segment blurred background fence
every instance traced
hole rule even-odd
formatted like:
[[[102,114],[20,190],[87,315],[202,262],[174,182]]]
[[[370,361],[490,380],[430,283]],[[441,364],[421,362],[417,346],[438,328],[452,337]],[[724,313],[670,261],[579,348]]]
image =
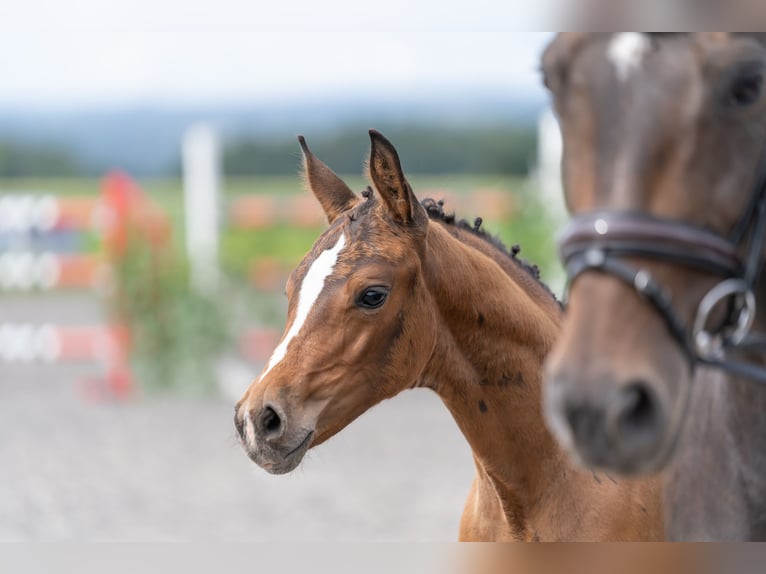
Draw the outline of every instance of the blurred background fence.
[[[134,179],[119,171],[100,178],[49,176],[46,162],[40,167],[18,150],[0,165],[0,302],[22,301],[33,311],[39,302],[59,298],[65,308],[69,298],[95,306],[103,318],[95,323],[56,324],[55,315],[38,317],[32,312],[23,321],[0,319],[0,361],[21,363],[75,361],[99,362],[103,368],[100,385],[93,378],[83,389],[92,396],[126,397],[135,392],[228,392],[233,397],[256,374],[278,341],[286,314],[283,282],[324,228],[323,213],[302,183],[296,143],[277,140],[243,140],[238,138],[218,150],[216,142],[206,155],[187,154],[184,177]],[[523,256],[541,267],[543,278],[559,289],[561,277],[552,251],[555,228],[562,213],[556,185],[556,125],[549,112],[543,110],[536,127],[442,131],[390,129],[417,196],[444,199],[446,208],[467,219],[483,217],[485,227],[508,245],[521,244]],[[310,142],[313,148],[359,192],[367,183],[360,175],[365,154],[364,129],[355,133],[321,135]],[[213,262],[202,275],[221,274],[211,293],[199,293],[190,275],[204,245],[189,242],[196,221],[191,192],[209,196],[197,211],[212,211]],[[192,191],[196,174],[192,162],[207,162],[213,173]],[[56,157],[50,150],[39,152],[29,149],[29,154]]]

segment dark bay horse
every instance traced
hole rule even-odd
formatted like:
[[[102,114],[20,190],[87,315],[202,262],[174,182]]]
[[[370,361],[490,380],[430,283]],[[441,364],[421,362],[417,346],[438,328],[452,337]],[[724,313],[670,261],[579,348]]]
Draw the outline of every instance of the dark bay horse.
[[[568,317],[548,365],[545,389],[546,415],[552,429],[575,456],[588,465],[633,476],[664,471],[667,536],[674,540],[766,540],[766,381],[764,337],[752,335],[766,331],[766,284],[762,266],[766,220],[766,110],[764,34],[712,33],[664,34],[623,33],[619,34],[561,34],[549,45],[543,57],[543,69],[561,124],[564,144],[563,173],[566,201],[574,218],[561,237],[560,250],[571,280]]]
[[[426,387],[438,393],[473,449],[476,472],[460,525],[460,540],[641,540],[662,538],[662,515],[659,482],[648,480],[616,482],[606,475],[574,470],[544,425],[541,407],[541,364],[559,333],[562,308],[530,268],[474,227],[454,221],[433,201],[418,202],[404,175],[395,148],[380,134],[371,130],[370,179],[374,186],[358,197],[302,143],[308,185],[324,209],[330,225],[287,281],[289,308],[285,334],[265,368],[236,406],[235,425],[249,458],[271,473],[287,473],[298,466],[308,449],[323,443],[372,406],[409,388]]]

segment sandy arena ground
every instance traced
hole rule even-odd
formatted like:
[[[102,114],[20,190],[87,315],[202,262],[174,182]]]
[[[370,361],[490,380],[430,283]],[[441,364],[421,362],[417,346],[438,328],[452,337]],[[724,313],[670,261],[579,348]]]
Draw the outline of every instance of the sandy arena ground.
[[[79,383],[100,373],[97,364],[27,365],[0,363],[0,540],[456,540],[460,513],[474,473],[470,450],[437,396],[427,391],[409,391],[375,408],[327,443],[309,453],[302,466],[288,476],[270,476],[250,462],[236,442],[232,425],[233,405],[229,399],[210,400],[168,399],[118,403],[84,401]],[[0,320],[86,324],[99,320],[98,306],[85,295],[59,295],[48,297],[0,297]]]

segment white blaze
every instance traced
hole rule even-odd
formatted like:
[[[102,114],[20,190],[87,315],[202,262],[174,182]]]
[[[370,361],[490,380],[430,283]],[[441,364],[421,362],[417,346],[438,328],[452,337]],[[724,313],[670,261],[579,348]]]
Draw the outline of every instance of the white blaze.
[[[273,353],[264,372],[261,376],[261,380],[284,358],[290,341],[297,336],[310,313],[316,301],[322,292],[326,278],[330,275],[338,259],[339,253],[345,245],[345,235],[341,234],[334,247],[323,252],[315,259],[305,276],[301,285],[295,318],[288,332]]]
[[[645,55],[650,47],[650,41],[645,34],[633,32],[616,34],[610,42],[607,53],[609,59],[616,69],[618,77],[624,82],[633,71],[639,68]]]

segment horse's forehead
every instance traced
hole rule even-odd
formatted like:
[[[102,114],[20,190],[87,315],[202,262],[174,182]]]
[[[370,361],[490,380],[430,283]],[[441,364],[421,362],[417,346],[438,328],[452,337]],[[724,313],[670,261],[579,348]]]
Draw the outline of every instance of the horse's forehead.
[[[301,262],[298,269],[301,275],[308,271],[315,262],[322,254],[331,249],[336,245],[341,235],[346,236],[346,230],[341,226],[333,226],[320,236]],[[344,244],[344,252],[348,250],[348,238],[346,237]]]
[[[319,238],[298,268],[295,279],[301,281],[314,262],[325,252],[333,247],[342,233],[346,236],[343,249],[337,259],[334,269],[333,275],[347,277],[356,269],[371,261],[379,262],[388,260],[393,263],[401,260],[407,256],[406,242],[399,236],[383,221],[371,214],[366,214],[358,219],[348,220],[340,225],[331,227]]]
[[[644,59],[651,47],[651,42],[648,36],[644,33],[632,32],[622,32],[614,35],[609,42],[606,51],[607,60],[613,67],[618,78],[623,81],[627,80],[632,73],[641,68]]]
[[[733,47],[742,45],[746,39],[763,45],[766,41],[766,35],[754,33],[719,33],[701,32],[679,33],[651,33],[624,32],[611,34],[594,33],[583,42],[584,49],[572,51],[573,59],[569,62],[587,66],[588,76],[612,74],[622,84],[645,71],[650,73],[649,79],[657,80],[654,76],[668,69],[690,72],[684,77],[702,79],[704,69],[712,62],[714,67],[719,64],[722,53],[736,56],[737,50]],[[590,65],[582,63],[587,60]],[[724,57],[724,63],[728,60]]]
[[[596,36],[582,49],[572,63],[570,88],[561,93],[568,99],[564,107],[564,132],[570,134],[567,166],[577,184],[570,185],[569,197],[570,207],[576,210],[607,203],[625,208],[636,208],[649,199],[644,193],[643,182],[659,177],[658,169],[675,168],[675,163],[652,164],[649,159],[654,150],[667,148],[668,142],[680,142],[675,134],[692,133],[688,128],[698,119],[702,99],[699,82],[693,77],[700,74],[691,45],[688,41],[654,40],[645,34],[625,33]],[[574,137],[580,145],[571,145]]]
[[[668,129],[676,129],[698,117],[705,92],[702,60],[691,41],[651,40],[647,34],[623,33],[611,35],[589,45],[576,60],[571,71],[573,89],[568,94],[579,118],[578,123],[594,128],[596,141],[607,150],[613,152],[626,147],[637,147],[646,138],[664,137]],[[618,132],[630,132],[630,140],[613,141]]]
[[[650,76],[660,73],[664,66],[675,66],[680,54],[689,54],[694,51],[692,42],[665,39],[659,40],[646,33],[629,32],[606,35],[595,35],[590,42],[586,42],[585,48],[576,52],[573,63],[576,68],[575,75],[581,78],[582,83],[592,89],[608,86],[612,96],[618,90],[628,94],[635,91],[636,84],[646,80]],[[684,64],[689,65],[688,59]]]

